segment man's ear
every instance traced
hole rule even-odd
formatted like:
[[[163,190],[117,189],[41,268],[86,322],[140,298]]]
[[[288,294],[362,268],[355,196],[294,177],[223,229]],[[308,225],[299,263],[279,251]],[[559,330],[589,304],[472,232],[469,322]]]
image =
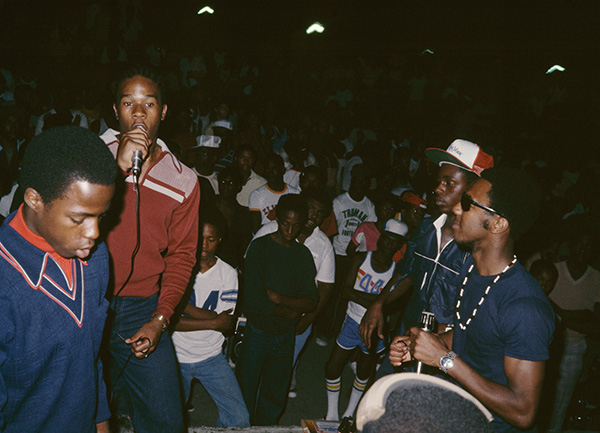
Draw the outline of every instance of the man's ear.
[[[115,117],[118,122],[119,119],[118,111],[116,105],[116,104],[113,104],[113,110],[115,114]]]
[[[30,187],[25,190],[24,197],[24,202],[26,206],[36,213],[43,209],[44,203],[42,198],[38,191]]]
[[[167,104],[164,104],[162,108],[161,119],[162,122],[165,118],[167,113],[167,108],[168,110]]]
[[[501,234],[508,231],[510,227],[510,225],[507,219],[498,215],[497,214],[491,226],[492,232],[492,233],[499,234]]]

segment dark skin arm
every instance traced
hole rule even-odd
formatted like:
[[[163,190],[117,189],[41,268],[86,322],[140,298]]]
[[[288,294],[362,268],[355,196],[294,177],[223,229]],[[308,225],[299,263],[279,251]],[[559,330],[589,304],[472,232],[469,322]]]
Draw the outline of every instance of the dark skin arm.
[[[345,284],[344,287],[344,296],[349,300],[355,302],[364,307],[367,308],[375,301],[378,295],[376,294],[371,294],[359,292],[349,285]]]
[[[448,370],[448,374],[453,378],[464,388],[476,397],[490,410],[494,412],[511,425],[524,430],[533,426],[540,399],[545,369],[545,362],[528,361],[504,356],[504,371],[507,378],[507,385],[503,385],[485,378],[469,366],[459,357],[455,358],[454,367]],[[396,366],[413,358],[431,366],[439,366],[440,358],[449,351],[448,336],[452,332],[446,333],[442,336],[428,333],[413,326],[408,336],[398,337],[394,340],[390,349],[390,362]]]
[[[298,335],[302,334],[315,319],[318,314],[322,311],[333,289],[334,285],[333,283],[325,283],[317,280],[317,286],[319,294],[319,301],[316,308],[314,312],[308,313],[303,315],[298,322],[295,333]]]
[[[269,289],[267,289],[267,295],[271,301],[277,306],[284,307],[295,312],[300,313],[309,313],[315,310],[318,303],[309,298],[305,297],[294,297],[280,294]]]
[[[359,333],[362,340],[366,347],[370,348],[372,343],[377,340],[372,338],[375,334],[379,339],[383,338],[383,331],[385,320],[383,312],[384,306],[398,299],[412,287],[413,280],[410,276],[403,279],[401,274],[396,274],[386,285],[381,292],[368,308],[361,322],[359,329]],[[390,291],[399,280],[401,280],[398,284],[396,288]]]
[[[566,327],[575,331],[588,335],[597,337],[600,336],[600,303],[596,303],[594,306],[594,311],[588,310],[566,310],[561,308],[549,299],[555,311],[564,321]]]
[[[358,246],[359,245],[353,244],[355,243],[351,240],[348,244],[346,251],[347,256],[351,258],[353,257],[355,253]]]
[[[190,315],[191,310],[193,309],[205,311],[208,313],[212,313],[212,315],[207,314],[206,316],[212,316],[214,317],[202,319],[198,318],[193,318],[182,316],[179,320],[175,327],[175,330],[180,331],[214,330],[221,332],[226,332],[232,328],[234,323],[235,317],[231,315],[234,309],[229,309],[218,314],[212,311],[200,309],[189,304],[184,310],[184,313]]]
[[[109,423],[108,420],[100,423],[98,423],[96,425],[96,432],[99,433],[110,433]]]
[[[184,309],[184,313],[194,319],[206,320],[207,319],[213,319],[217,316],[216,312],[209,310],[200,308],[190,304],[187,304]]]

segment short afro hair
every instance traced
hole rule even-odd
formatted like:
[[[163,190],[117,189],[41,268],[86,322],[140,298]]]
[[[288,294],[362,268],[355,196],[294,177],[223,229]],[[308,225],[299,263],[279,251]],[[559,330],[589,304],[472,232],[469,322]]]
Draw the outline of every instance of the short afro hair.
[[[275,210],[277,218],[283,217],[284,213],[289,212],[293,212],[298,213],[302,217],[303,221],[306,221],[308,217],[308,207],[305,199],[298,194],[287,194],[280,197]]]
[[[214,208],[209,208],[204,210],[199,213],[199,246],[198,250],[201,252],[202,232],[202,228],[204,224],[208,224],[213,226],[217,230],[219,237],[224,238],[227,236],[227,225],[226,220],[222,213],[218,209]]]
[[[164,81],[157,71],[150,67],[137,65],[124,70],[115,83],[114,92],[114,100],[117,105],[120,101],[120,97],[119,90],[124,81],[125,81],[136,76],[140,76],[148,79],[155,83],[159,92],[159,101],[161,105],[164,105],[166,100],[166,95]]]
[[[422,433],[493,433],[491,422],[492,414],[477,400],[467,392],[456,385],[438,377],[413,373],[401,373],[380,378],[363,397],[357,411],[357,430],[363,433]]]
[[[385,415],[378,419],[367,423],[363,429],[363,433],[390,433],[394,432],[411,433],[493,433],[492,427],[483,414],[474,404],[454,392],[434,386],[425,385],[408,389],[401,389],[393,391],[387,399]]]
[[[104,142],[94,133],[86,129],[74,126],[64,126],[50,129],[33,138],[26,149],[20,174],[20,186],[23,192],[28,188],[33,188],[39,193],[45,203],[49,203],[62,196],[74,181],[84,181],[94,184],[108,186],[114,184],[117,173],[117,165],[114,157]]]
[[[510,235],[513,240],[517,240],[531,228],[538,216],[541,204],[541,190],[536,180],[529,174],[522,170],[501,167],[488,169],[482,172],[482,177],[492,185],[489,194],[490,207],[508,220],[510,227]]]

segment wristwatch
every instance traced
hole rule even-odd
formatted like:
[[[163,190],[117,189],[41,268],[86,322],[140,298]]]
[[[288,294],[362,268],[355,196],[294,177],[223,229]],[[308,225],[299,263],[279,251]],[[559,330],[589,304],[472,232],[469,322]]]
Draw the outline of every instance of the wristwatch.
[[[456,357],[457,356],[455,352],[451,351],[450,350],[447,354],[440,358],[439,367],[440,370],[445,373],[454,366],[454,361]]]
[[[164,332],[167,330],[168,326],[168,322],[166,318],[163,315],[159,314],[154,314],[151,319],[155,319],[159,320],[162,324],[162,332]]]

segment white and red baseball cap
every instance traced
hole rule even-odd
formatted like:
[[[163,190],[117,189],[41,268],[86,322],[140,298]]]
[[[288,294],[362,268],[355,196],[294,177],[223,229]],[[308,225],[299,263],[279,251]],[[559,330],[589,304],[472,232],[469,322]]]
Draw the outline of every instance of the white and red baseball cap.
[[[475,143],[461,139],[455,139],[446,150],[435,148],[429,148],[425,150],[426,156],[433,162],[440,166],[445,163],[454,165],[460,168],[473,172],[479,176],[486,169],[494,167],[493,157],[485,152]]]

